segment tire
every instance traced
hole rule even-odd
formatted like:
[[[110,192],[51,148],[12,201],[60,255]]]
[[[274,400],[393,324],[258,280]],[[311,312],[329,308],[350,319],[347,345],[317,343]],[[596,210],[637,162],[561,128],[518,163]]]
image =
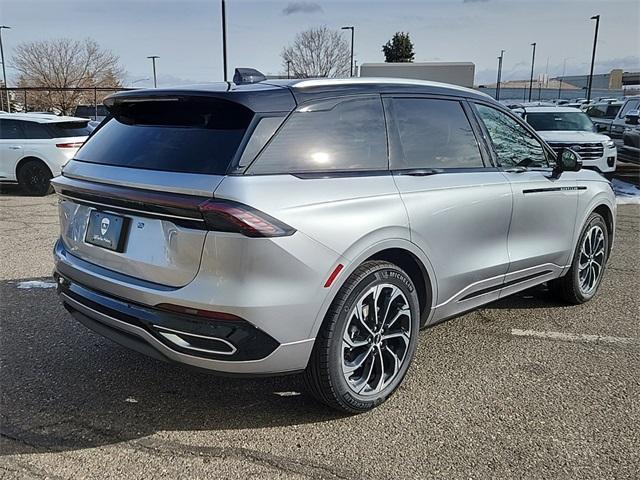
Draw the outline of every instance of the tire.
[[[52,173],[45,163],[40,160],[34,159],[27,161],[21,165],[17,173],[17,179],[20,186],[24,192],[30,195],[43,196],[52,193],[53,189],[50,183],[52,177]]]
[[[590,300],[596,293],[604,276],[609,250],[609,239],[607,226],[603,217],[597,213],[591,213],[580,235],[569,271],[562,277],[550,283],[550,287],[559,298],[571,304],[581,304]],[[595,245],[595,251],[590,245],[593,241]],[[585,269],[584,264],[589,264]],[[592,254],[588,254],[591,248]],[[597,271],[595,279],[593,277]]]
[[[416,349],[420,318],[419,304],[414,284],[406,273],[395,265],[384,261],[367,261],[355,270],[340,289],[326,315],[317,337],[304,377],[308,391],[319,401],[339,411],[350,413],[365,412],[384,402],[400,385],[410,365]],[[376,324],[376,312],[382,313]],[[366,323],[362,323],[358,317],[357,311]]]

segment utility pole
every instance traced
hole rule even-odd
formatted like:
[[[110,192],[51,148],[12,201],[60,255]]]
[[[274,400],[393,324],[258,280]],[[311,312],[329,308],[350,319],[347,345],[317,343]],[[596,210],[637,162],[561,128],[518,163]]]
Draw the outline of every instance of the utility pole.
[[[156,59],[161,58],[158,56],[154,55],[152,56],[148,56],[147,58],[152,60],[153,72],[154,88],[157,88],[156,66]]]
[[[286,61],[287,67],[287,79],[290,79],[290,69],[291,61],[289,60]]]
[[[354,26],[344,26],[340,29],[345,30],[351,30],[351,45],[350,64],[350,77],[353,77],[354,55]]]
[[[5,91],[7,107],[7,112],[11,113],[11,108],[7,81],[5,61],[4,56],[2,40],[2,29],[11,29],[11,27],[4,25],[0,25],[0,55],[2,63],[3,78],[4,82]]]
[[[528,99],[529,103],[531,101],[532,91],[533,76],[534,72],[535,58],[536,44],[535,42],[531,44],[533,48],[530,79],[529,88]]]
[[[226,28],[226,4],[225,0],[221,0],[222,18],[222,32],[223,54],[223,77],[225,82],[227,82],[227,51]]]
[[[593,75],[595,59],[596,51],[597,39],[599,27],[600,15],[595,15],[591,17],[592,20],[596,20],[595,30],[594,34],[593,47],[591,63],[587,94],[587,102],[589,102],[591,98]]]
[[[497,74],[496,93],[496,100],[499,100],[500,96],[501,76],[503,60],[503,57],[505,50],[501,50],[501,54],[498,58],[498,70]]]

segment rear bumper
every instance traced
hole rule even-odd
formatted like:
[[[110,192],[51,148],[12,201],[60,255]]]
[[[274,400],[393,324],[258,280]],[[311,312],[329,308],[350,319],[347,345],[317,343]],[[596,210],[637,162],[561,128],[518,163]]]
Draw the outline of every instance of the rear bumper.
[[[73,265],[74,257],[66,252],[59,241],[55,248],[56,266],[54,276],[58,282],[58,292],[63,304],[75,319],[89,328],[121,345],[160,360],[178,363],[223,374],[256,376],[261,375],[273,375],[300,371],[305,368],[314,343],[313,339],[285,343],[281,343],[249,322],[242,320],[212,320],[168,311],[132,302],[86,286],[73,272],[81,273]]]

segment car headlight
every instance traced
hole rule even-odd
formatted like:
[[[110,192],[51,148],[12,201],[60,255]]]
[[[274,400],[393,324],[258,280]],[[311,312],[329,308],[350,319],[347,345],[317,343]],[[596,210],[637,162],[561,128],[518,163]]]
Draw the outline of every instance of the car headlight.
[[[610,149],[615,147],[615,142],[613,140],[609,140],[605,142],[604,143],[605,147]]]

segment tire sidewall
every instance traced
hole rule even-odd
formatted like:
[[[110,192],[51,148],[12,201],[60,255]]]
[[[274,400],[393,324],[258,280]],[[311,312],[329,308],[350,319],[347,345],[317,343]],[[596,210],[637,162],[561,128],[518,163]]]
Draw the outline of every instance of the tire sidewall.
[[[328,344],[330,361],[329,366],[330,374],[338,395],[355,409],[362,411],[368,410],[382,403],[395,391],[402,381],[412,361],[416,349],[419,330],[419,305],[415,287],[409,277],[399,268],[388,266],[382,266],[376,270],[368,273],[354,282],[349,286],[345,301],[339,306],[334,333]],[[372,286],[381,283],[389,283],[399,288],[404,294],[407,299],[412,316],[412,320],[409,344],[402,367],[394,380],[388,385],[376,396],[361,396],[352,391],[342,373],[343,344],[342,340],[349,314],[361,294]]]
[[[594,213],[589,218],[582,231],[577,244],[572,266],[572,279],[574,290],[581,301],[585,302],[591,299],[597,292],[604,277],[609,253],[609,233],[605,222],[601,215]],[[604,233],[605,250],[602,268],[595,287],[590,294],[585,294],[580,290],[579,269],[579,265],[582,245],[589,230],[596,225],[601,227]]]

